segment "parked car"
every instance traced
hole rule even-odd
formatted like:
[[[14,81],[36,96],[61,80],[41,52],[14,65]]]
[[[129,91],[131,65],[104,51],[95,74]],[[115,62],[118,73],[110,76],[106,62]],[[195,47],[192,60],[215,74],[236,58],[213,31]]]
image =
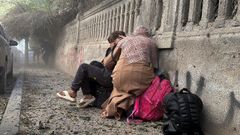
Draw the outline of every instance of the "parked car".
[[[17,46],[18,43],[16,41],[12,40],[9,39],[6,34],[3,27],[2,27],[0,23],[0,93],[4,93],[6,88],[7,81],[7,77],[11,78],[13,75],[13,53],[11,51],[11,46]]]

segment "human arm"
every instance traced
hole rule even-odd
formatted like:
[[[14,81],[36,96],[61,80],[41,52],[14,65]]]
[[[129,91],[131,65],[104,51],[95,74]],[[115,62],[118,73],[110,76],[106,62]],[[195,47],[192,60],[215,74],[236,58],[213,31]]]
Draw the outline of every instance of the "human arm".
[[[120,49],[117,45],[114,49],[113,48],[110,54],[108,54],[108,56],[104,58],[103,62],[104,66],[108,68],[109,69],[111,69],[113,64],[114,65],[115,65],[120,56],[121,52],[121,47]]]

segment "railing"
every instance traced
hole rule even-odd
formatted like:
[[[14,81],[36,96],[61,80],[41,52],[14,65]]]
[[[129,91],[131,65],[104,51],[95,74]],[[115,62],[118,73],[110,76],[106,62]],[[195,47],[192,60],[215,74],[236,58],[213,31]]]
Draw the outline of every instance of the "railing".
[[[180,31],[185,31],[183,30],[192,31],[194,26],[200,26],[201,30],[209,27],[220,28],[228,26],[236,26],[240,25],[238,17],[240,12],[238,7],[239,7],[240,2],[237,1],[239,0],[180,0],[179,8],[178,29]],[[227,23],[230,22],[232,23]]]
[[[177,33],[186,32],[193,32],[196,30],[204,30],[208,28],[216,28],[233,27],[240,26],[240,10],[238,0],[105,0],[104,2],[94,8],[83,14],[83,15],[80,19],[79,35],[79,39],[80,43],[89,42],[102,41],[106,41],[106,39],[110,33],[116,30],[120,30],[124,31],[128,34],[131,34],[136,26],[143,24],[148,26],[154,34],[154,38],[157,40],[159,48],[172,48],[173,46],[174,37]],[[140,19],[143,22],[139,22]],[[144,9],[146,7],[149,9]],[[145,6],[144,8],[141,6]]]
[[[101,7],[97,7],[88,12],[84,14],[80,21],[80,42],[83,42],[91,40],[97,41],[100,40],[104,40],[108,37],[110,33],[116,30],[120,30],[124,31],[128,34],[132,33],[135,26],[135,22],[137,17],[139,14],[141,0],[122,0],[114,1],[112,0],[112,2],[109,2]],[[104,7],[106,8],[101,8]]]

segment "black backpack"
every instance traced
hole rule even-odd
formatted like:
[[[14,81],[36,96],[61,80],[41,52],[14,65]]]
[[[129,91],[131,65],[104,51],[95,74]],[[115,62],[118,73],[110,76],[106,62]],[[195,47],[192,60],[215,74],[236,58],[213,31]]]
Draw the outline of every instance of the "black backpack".
[[[203,106],[203,104],[200,98],[196,95],[191,93],[188,89],[185,88],[180,91],[175,93],[171,93],[167,95],[164,99],[163,103],[165,111],[163,118],[163,131],[164,135],[203,135],[200,124],[200,117],[202,112]]]

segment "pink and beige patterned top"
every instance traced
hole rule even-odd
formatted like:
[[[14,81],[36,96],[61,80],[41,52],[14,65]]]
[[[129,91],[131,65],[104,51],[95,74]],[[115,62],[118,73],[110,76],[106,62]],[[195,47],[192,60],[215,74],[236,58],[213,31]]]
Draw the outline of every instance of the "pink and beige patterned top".
[[[120,41],[119,42],[117,45],[117,47],[121,48],[121,57],[126,58],[129,64],[139,62],[144,62],[144,63],[152,65],[154,68],[158,68],[157,53],[157,48],[155,42],[150,38],[146,36],[142,35],[132,35],[134,36],[130,36],[126,37]]]

